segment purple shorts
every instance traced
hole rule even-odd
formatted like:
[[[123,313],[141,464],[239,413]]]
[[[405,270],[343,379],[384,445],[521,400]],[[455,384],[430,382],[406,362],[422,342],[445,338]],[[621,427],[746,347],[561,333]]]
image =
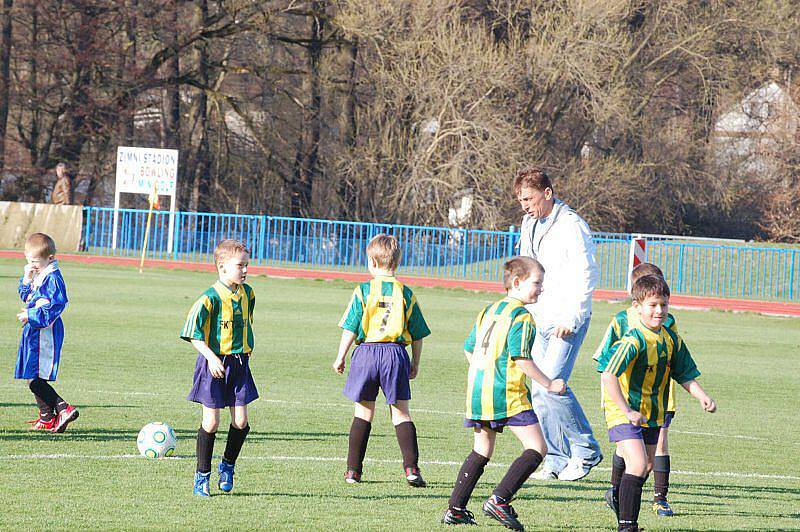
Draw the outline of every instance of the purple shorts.
[[[203,355],[198,355],[195,367],[193,385],[187,399],[194,402],[200,403],[209,408],[223,408],[231,406],[244,406],[257,399],[259,395],[249,367],[249,355],[224,355],[220,357],[225,368],[225,376],[221,378],[214,378],[209,371],[207,361]]]
[[[405,346],[397,343],[361,343],[353,352],[350,368],[343,391],[344,396],[354,402],[371,401],[376,401],[379,387],[383,392],[386,398],[386,404],[395,404],[401,400],[411,400],[411,395],[409,379],[410,361]]]
[[[675,411],[669,411],[665,413],[665,417],[664,424],[661,426],[664,428],[668,428],[670,425],[675,415]]]
[[[532,408],[510,417],[494,420],[484,420],[464,419],[464,426],[468,428],[478,428],[482,427],[487,428],[502,434],[504,426],[525,426],[537,424],[539,423],[538,417]]]
[[[624,423],[613,427],[608,430],[609,442],[617,442],[625,440],[636,439],[643,440],[646,445],[656,445],[658,441],[660,431],[660,427],[644,427],[628,423]]]

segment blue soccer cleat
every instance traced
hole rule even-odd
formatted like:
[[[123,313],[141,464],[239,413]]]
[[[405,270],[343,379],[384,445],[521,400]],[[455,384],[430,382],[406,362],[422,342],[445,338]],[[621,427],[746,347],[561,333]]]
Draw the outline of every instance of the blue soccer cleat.
[[[218,468],[219,474],[219,481],[218,486],[220,490],[226,493],[232,491],[234,480],[234,471],[235,465],[229,463],[223,459],[219,464]]]
[[[674,512],[666,500],[656,500],[653,504],[653,509],[659,517],[670,517],[674,515]]]
[[[198,496],[206,497],[210,497],[209,482],[210,476],[210,472],[206,473],[196,472],[194,480],[194,484],[193,493]]]

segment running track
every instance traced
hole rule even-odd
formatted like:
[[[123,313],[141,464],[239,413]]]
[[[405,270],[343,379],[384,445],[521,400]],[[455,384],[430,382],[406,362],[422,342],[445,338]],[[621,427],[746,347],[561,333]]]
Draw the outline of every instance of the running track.
[[[743,312],[752,312],[769,315],[800,317],[800,304],[794,303],[681,295],[673,295],[670,299],[671,306],[696,309],[712,309]],[[369,273],[284,268],[252,265],[248,267],[248,273],[273,277],[323,279],[340,279],[357,282],[361,282],[370,279]],[[456,288],[471,290],[493,292],[502,292],[502,286],[496,282],[408,276],[400,275],[399,279],[410,286]],[[77,254],[58,254],[58,259],[63,262],[77,262],[89,264],[107,264],[137,267],[140,259],[130,257],[112,257]],[[146,261],[145,266],[150,267],[199,271],[215,271],[214,264],[151,259]],[[594,290],[594,300],[615,301],[626,299],[628,294],[622,290]],[[18,251],[0,250],[0,258],[21,258],[22,254]]]

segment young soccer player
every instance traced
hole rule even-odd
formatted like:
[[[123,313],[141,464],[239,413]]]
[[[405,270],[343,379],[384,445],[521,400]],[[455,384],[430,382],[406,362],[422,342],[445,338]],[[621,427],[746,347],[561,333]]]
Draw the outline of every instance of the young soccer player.
[[[352,484],[361,482],[366,451],[379,387],[384,393],[401,451],[406,479],[409,485],[416,487],[426,487],[418,465],[419,456],[416,429],[409,412],[409,403],[411,396],[409,381],[417,376],[424,338],[430,333],[414,294],[394,277],[401,258],[401,252],[396,237],[380,234],[372,238],[367,247],[368,267],[373,279],[357,286],[339,325],[343,329],[337,356],[333,364],[333,370],[340,374],[344,373],[346,356],[353,342],[357,344],[343,391],[344,395],[354,403],[354,414],[349,435],[349,446],[345,482]],[[410,362],[406,348],[411,343],[412,356]]]
[[[19,283],[18,292],[25,305],[16,317],[23,325],[15,371],[15,379],[29,379],[29,387],[34,396],[39,409],[39,417],[33,421],[31,429],[60,433],[66,431],[67,425],[78,418],[79,411],[59,396],[48,381],[56,381],[64,335],[64,328],[61,316],[68,303],[65,283],[55,258],[56,247],[52,237],[42,233],[34,233],[26,239],[24,250],[27,263]]]
[[[652,466],[652,470],[654,474],[654,490],[653,509],[660,517],[667,517],[675,515],[667,500],[671,465],[668,444],[668,431],[676,410],[674,380],[669,380],[668,402],[664,424],[661,428]],[[629,308],[616,314],[613,318],[593,358],[597,362],[603,350],[609,348],[621,338],[627,332],[631,324],[638,324],[638,315],[634,307]],[[612,487],[606,491],[605,498],[608,505],[616,514],[618,511],[618,493],[619,481],[625,469],[625,462],[619,455],[614,454],[612,462]],[[663,273],[656,265],[649,263],[641,263],[631,271],[631,286],[644,275],[655,275],[664,279]],[[663,326],[668,328],[677,334],[678,331],[674,316],[669,312]]]
[[[220,242],[213,251],[219,280],[202,294],[190,311],[180,337],[190,342],[199,353],[196,361],[193,384],[187,399],[202,404],[202,423],[197,436],[197,466],[194,482],[194,494],[208,497],[212,454],[222,409],[229,407],[231,419],[225,451],[218,468],[219,477],[218,488],[224,492],[233,490],[235,464],[250,428],[248,421],[247,405],[259,397],[249,366],[249,360],[254,344],[252,324],[255,299],[253,289],[245,283],[250,252],[242,242],[228,239]]]
[[[562,379],[550,380],[530,358],[535,334],[535,326],[532,316],[523,305],[535,303],[542,289],[544,270],[540,263],[533,258],[518,256],[505,263],[503,281],[508,296],[488,306],[481,311],[464,345],[465,354],[470,364],[467,387],[465,427],[474,428],[474,448],[462,465],[442,521],[446,524],[477,524],[472,513],[467,508],[467,503],[493,453],[497,434],[507,426],[522,444],[524,451],[512,464],[491,497],[483,505],[483,512],[509,529],[524,530],[510,501],[526,480],[539,466],[548,450],[536,415],[531,404],[531,391],[526,382],[526,375],[540,384],[550,393],[563,394],[567,387]]]
[[[598,368],[604,388],[604,409],[610,440],[616,443],[616,454],[624,460],[625,468],[618,485],[618,530],[637,531],[642,489],[648,470],[653,461],[660,430],[665,421],[669,380],[674,379],[699,401],[706,412],[715,412],[716,404],[695,380],[700,374],[689,352],[680,336],[664,326],[668,316],[670,289],[662,277],[650,275],[639,278],[633,285],[632,296],[639,323],[633,327],[615,344],[601,353]]]

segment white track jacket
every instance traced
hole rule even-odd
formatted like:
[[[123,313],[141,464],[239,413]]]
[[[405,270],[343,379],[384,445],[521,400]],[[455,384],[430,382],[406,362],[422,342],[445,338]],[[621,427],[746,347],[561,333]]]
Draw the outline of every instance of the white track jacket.
[[[545,268],[543,291],[536,304],[526,306],[532,312],[538,327],[550,325],[567,327],[574,331],[591,315],[592,296],[599,274],[591,232],[586,222],[573,210],[560,200],[556,199],[553,210],[548,217],[537,220],[526,214],[522,221],[519,254],[537,259]]]

